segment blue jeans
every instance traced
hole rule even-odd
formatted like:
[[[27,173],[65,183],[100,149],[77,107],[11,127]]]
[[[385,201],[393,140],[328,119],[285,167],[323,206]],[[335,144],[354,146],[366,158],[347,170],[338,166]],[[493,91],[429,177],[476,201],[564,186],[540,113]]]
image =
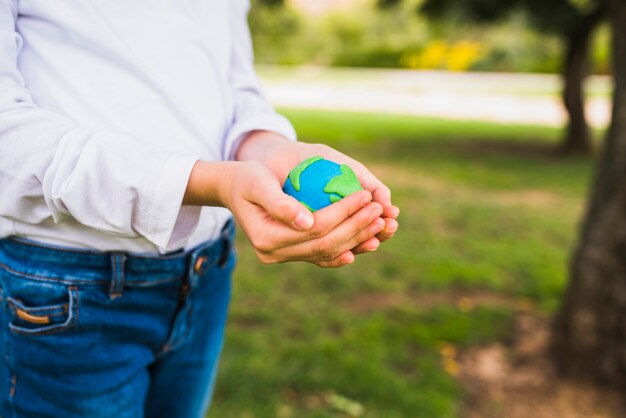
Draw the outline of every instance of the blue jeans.
[[[17,238],[0,239],[0,285],[2,308],[0,312],[0,417],[5,418],[29,417],[150,418],[199,418],[206,412],[212,393],[222,346],[231,286],[231,275],[235,262],[233,247],[234,226],[231,220],[225,228],[220,239],[200,246],[191,251],[153,257],[123,253],[102,253],[51,246]]]

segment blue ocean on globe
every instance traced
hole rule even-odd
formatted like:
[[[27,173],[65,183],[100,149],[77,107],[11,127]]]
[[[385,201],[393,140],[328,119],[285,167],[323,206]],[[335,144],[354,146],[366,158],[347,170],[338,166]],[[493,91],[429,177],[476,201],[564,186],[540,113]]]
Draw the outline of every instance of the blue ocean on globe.
[[[341,200],[342,196],[327,193],[323,190],[331,179],[342,174],[340,165],[334,162],[324,159],[320,159],[307,166],[300,175],[300,191],[296,190],[290,178],[288,177],[282,190],[287,194],[292,196],[307,206],[314,211],[321,209],[328,206],[332,203],[331,196]]]

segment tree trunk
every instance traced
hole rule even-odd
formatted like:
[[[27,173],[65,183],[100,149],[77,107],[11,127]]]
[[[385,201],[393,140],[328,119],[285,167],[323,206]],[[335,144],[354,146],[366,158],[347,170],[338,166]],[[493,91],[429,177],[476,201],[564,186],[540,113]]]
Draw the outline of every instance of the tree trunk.
[[[566,39],[568,44],[563,73],[564,83],[563,100],[569,118],[565,136],[559,148],[561,152],[568,154],[590,154],[593,146],[589,127],[587,123],[585,112],[585,106],[584,83],[588,74],[589,66],[589,48],[593,32],[605,14],[603,8],[595,11],[581,20],[580,24],[570,32]]]
[[[552,353],[558,369],[566,376],[591,380],[626,389],[626,29],[626,2],[622,0],[609,0],[613,40],[613,52],[615,84],[613,118],[596,176],[587,213],[582,227],[579,245],[573,257],[571,267],[571,281],[555,323]]]

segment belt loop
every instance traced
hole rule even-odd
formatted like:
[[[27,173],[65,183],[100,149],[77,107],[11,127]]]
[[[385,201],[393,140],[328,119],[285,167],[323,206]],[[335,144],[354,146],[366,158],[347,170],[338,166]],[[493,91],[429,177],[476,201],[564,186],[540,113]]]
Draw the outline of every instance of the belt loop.
[[[219,257],[218,265],[220,268],[224,268],[228,261],[233,244],[233,229],[234,227],[232,219],[227,224],[225,229],[222,235],[222,244],[221,253]]]
[[[189,257],[189,268],[187,276],[187,282],[193,290],[197,285],[199,276],[205,274],[208,268],[209,257],[204,253],[206,249],[202,248],[198,248],[191,253]]]
[[[111,254],[111,261],[112,273],[111,282],[109,290],[109,296],[111,300],[115,299],[122,296],[125,279],[124,273],[125,267],[125,262],[127,257],[125,253],[115,252]]]

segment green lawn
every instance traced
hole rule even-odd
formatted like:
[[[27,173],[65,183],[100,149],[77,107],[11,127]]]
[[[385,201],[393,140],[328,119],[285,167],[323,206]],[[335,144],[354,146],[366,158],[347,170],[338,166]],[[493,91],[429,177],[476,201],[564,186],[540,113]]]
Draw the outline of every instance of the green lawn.
[[[472,346],[510,339],[512,317],[516,309],[531,309],[548,314],[556,308],[566,280],[566,263],[575,239],[576,226],[583,209],[583,200],[592,168],[590,159],[561,159],[550,153],[560,134],[559,130],[539,127],[497,125],[475,122],[455,122],[405,117],[285,110],[296,126],[303,141],[325,142],[361,160],[389,185],[402,211],[398,235],[374,254],[360,257],[355,265],[339,270],[325,270],[302,264],[263,266],[256,261],[243,236],[239,237],[240,258],[226,343],[211,418],[319,418],[323,417],[436,418],[457,417],[464,393],[456,380],[455,353]]]

